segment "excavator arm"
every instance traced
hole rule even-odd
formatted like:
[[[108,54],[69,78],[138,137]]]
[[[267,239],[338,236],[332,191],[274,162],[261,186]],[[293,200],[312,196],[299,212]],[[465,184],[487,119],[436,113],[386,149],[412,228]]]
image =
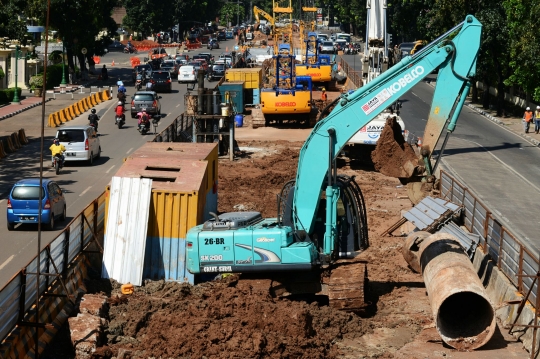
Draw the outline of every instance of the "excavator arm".
[[[253,7],[253,12],[257,22],[260,22],[260,16],[262,16],[269,22],[272,27],[274,27],[274,22],[275,22],[273,17],[263,10],[256,6]]]
[[[429,115],[428,125],[426,129],[424,144],[432,151],[448,121],[448,130],[453,131],[470,86],[469,78],[475,74],[477,55],[479,51],[482,25],[472,15],[468,15],[464,21],[414,55],[405,57],[402,61],[363,87],[350,94],[345,94],[337,100],[337,104],[331,113],[316,125],[301,149],[292,205],[294,229],[304,231],[309,234],[313,232],[321,191],[327,174],[330,182],[332,164],[345,145],[353,135],[433,71],[439,67],[437,83]],[[327,233],[332,231],[331,215],[327,214]],[[329,184],[326,190],[327,203],[331,200],[332,192]],[[325,252],[329,253],[331,246],[325,246]]]

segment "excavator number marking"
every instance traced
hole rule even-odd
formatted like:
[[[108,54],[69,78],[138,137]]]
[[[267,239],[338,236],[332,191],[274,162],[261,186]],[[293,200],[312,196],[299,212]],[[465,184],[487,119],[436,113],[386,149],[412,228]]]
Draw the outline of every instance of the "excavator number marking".
[[[438,115],[437,114],[439,113],[440,109],[440,108],[441,107],[437,106],[434,111],[434,114]]]
[[[211,245],[218,244],[216,245],[225,244],[225,242],[224,238],[206,238],[204,239],[205,245]]]

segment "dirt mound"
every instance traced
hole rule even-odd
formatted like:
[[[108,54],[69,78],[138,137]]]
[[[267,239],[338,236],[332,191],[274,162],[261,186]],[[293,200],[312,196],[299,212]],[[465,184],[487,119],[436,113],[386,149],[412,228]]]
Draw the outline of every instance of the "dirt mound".
[[[414,172],[414,168],[418,165],[417,155],[409,144],[405,140],[402,134],[402,130],[395,116],[388,118],[375,148],[371,155],[372,160],[376,170],[388,176],[398,178],[410,178]]]
[[[110,309],[110,322],[108,332],[108,348],[116,355],[121,347],[132,349],[135,358],[160,357],[181,357],[200,358],[204,356],[215,358],[253,358],[257,357],[274,358],[335,358],[338,353],[335,341],[347,337],[353,338],[366,332],[366,325],[361,318],[350,314],[333,310],[326,306],[320,306],[316,302],[309,304],[305,302],[271,298],[265,285],[248,281],[238,281],[238,277],[233,276],[194,287],[185,284],[165,283],[160,289],[149,294],[136,294],[128,299],[128,303],[115,306]]]

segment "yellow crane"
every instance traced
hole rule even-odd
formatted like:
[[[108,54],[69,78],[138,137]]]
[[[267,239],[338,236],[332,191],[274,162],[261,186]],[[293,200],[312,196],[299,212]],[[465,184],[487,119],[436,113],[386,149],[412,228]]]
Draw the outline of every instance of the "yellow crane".
[[[257,22],[260,22],[260,16],[264,17],[270,24],[272,28],[272,32],[274,30],[274,26],[275,22],[274,17],[273,17],[263,10],[256,6],[254,6],[253,9],[254,15]]]

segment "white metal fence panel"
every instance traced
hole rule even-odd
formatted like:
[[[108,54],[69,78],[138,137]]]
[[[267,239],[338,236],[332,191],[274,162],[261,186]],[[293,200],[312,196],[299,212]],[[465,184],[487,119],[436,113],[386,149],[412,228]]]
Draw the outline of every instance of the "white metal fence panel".
[[[102,273],[102,278],[112,278],[122,283],[131,283],[135,285],[142,285],[143,269],[151,194],[152,180],[145,178],[129,178],[113,177],[111,182],[108,213],[108,223],[105,234]]]

